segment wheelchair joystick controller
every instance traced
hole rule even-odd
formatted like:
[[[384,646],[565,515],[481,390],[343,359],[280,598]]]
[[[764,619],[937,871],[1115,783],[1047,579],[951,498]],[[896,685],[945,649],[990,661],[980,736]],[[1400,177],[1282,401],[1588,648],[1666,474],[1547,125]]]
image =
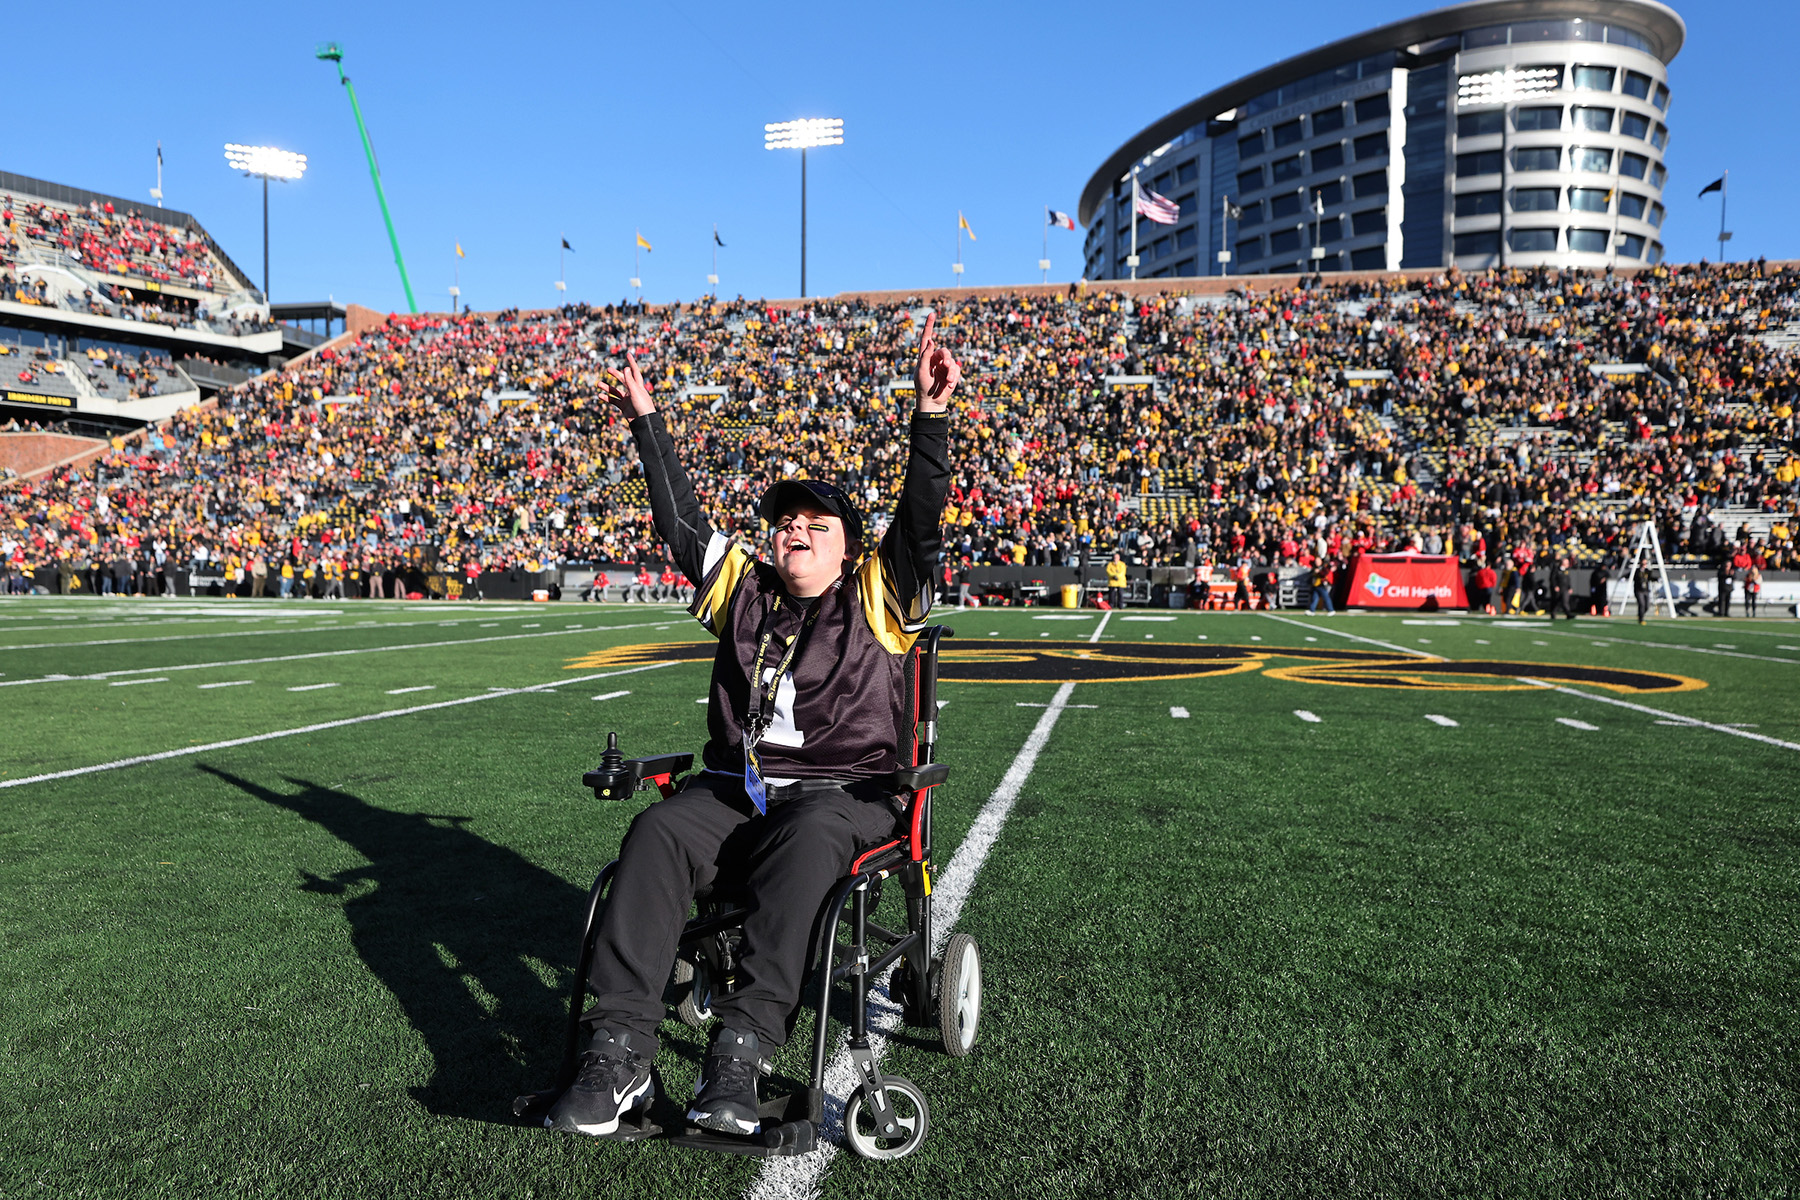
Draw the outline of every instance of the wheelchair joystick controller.
[[[584,773],[583,784],[592,788],[597,799],[606,800],[622,800],[630,797],[636,788],[637,778],[634,772],[626,766],[618,747],[618,737],[616,732],[609,732],[606,749],[603,754],[600,768]]]

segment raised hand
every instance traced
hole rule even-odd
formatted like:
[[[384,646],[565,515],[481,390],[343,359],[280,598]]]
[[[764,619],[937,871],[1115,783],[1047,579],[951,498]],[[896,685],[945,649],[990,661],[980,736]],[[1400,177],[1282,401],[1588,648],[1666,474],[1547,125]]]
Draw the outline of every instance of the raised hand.
[[[927,314],[925,327],[920,340],[920,352],[915,371],[915,381],[918,409],[937,413],[947,409],[950,398],[962,377],[962,369],[948,349],[939,345],[935,336],[935,311]]]
[[[608,378],[601,383],[601,394],[609,402],[614,405],[625,419],[629,420],[655,411],[656,406],[651,398],[650,389],[632,355],[627,350],[625,371],[608,367],[607,373]]]

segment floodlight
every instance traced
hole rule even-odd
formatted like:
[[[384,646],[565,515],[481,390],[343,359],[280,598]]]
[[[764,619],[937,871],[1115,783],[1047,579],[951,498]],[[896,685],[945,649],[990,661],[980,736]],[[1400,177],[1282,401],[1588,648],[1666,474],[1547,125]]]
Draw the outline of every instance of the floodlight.
[[[1548,93],[1557,89],[1561,82],[1561,67],[1508,67],[1503,69],[1460,76],[1458,83],[1458,105],[1508,104],[1522,98]]]
[[[272,147],[226,144],[225,155],[229,166],[253,176],[285,180],[297,180],[303,175],[307,164],[307,156]]]
[[[801,257],[800,294],[803,299],[806,295],[806,151],[810,148],[843,144],[843,120],[835,118],[812,118],[765,124],[765,149],[799,149],[801,153]]]
[[[765,149],[805,149],[811,147],[843,144],[843,119],[816,118],[765,124]]]
[[[233,169],[243,171],[247,177],[261,178],[263,191],[263,218],[264,246],[263,296],[266,301],[269,295],[269,245],[268,184],[270,180],[293,181],[300,179],[306,168],[307,159],[305,155],[266,146],[250,146],[231,143],[225,145],[224,152],[228,165]]]

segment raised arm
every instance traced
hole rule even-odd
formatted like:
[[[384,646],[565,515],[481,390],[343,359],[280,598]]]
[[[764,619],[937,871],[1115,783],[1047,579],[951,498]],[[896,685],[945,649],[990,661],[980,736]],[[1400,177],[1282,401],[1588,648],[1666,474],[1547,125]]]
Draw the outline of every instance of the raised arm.
[[[910,427],[910,450],[901,493],[893,521],[878,550],[889,583],[887,601],[908,633],[921,629],[934,592],[936,561],[941,548],[941,519],[951,477],[948,455],[948,405],[963,372],[951,352],[938,344],[935,334],[935,312],[928,314],[915,369],[916,405]]]
[[[602,385],[602,393],[628,421],[643,464],[656,532],[668,547],[677,566],[692,580],[702,580],[706,574],[708,549],[716,536],[698,503],[692,484],[680,461],[664,420],[651,398],[649,387],[633,357],[627,352],[625,370],[608,369],[608,378]]]

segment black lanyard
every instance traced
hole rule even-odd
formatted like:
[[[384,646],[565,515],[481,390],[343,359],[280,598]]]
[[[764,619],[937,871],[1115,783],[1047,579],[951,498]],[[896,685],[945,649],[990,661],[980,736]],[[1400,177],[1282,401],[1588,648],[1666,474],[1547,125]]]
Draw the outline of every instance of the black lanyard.
[[[769,647],[774,637],[774,621],[783,600],[777,594],[765,620],[765,631],[761,639],[751,672],[750,683],[751,693],[744,731],[744,740],[747,750],[753,751],[762,738],[769,722],[762,717],[765,698],[762,668]],[[790,669],[800,647],[815,623],[822,609],[824,596],[820,596],[813,604],[801,628],[789,642],[785,655],[776,667],[768,689],[768,703],[772,711],[781,680]]]

